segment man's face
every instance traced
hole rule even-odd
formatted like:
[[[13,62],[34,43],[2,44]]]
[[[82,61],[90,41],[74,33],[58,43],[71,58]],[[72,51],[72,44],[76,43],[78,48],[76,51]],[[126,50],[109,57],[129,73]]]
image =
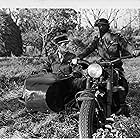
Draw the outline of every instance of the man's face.
[[[102,24],[98,26],[100,34],[100,35],[106,33],[108,30],[108,25],[104,24]]]

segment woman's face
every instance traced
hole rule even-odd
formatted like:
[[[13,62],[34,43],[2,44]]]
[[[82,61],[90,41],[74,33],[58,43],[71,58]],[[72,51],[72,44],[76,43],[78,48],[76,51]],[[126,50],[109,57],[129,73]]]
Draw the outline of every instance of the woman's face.
[[[95,26],[94,29],[95,36],[100,37],[100,32],[99,27]]]
[[[61,43],[59,47],[61,52],[62,52],[62,53],[67,51],[67,46],[66,45],[68,44],[64,43]]]

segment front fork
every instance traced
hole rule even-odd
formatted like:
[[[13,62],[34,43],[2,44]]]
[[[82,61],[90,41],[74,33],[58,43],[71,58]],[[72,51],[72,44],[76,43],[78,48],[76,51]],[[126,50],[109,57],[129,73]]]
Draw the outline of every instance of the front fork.
[[[91,77],[88,76],[87,79],[86,84],[86,88],[88,91],[91,87]]]
[[[111,113],[112,99],[113,94],[112,96],[113,82],[113,68],[111,65],[110,68],[111,66],[110,70],[111,68],[111,72],[107,80],[107,101],[106,114],[107,117],[110,117]]]

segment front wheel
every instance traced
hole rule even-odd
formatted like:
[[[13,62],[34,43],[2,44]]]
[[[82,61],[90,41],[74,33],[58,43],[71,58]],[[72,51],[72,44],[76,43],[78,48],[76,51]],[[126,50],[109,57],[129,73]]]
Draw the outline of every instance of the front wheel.
[[[97,109],[95,100],[86,100],[82,102],[80,110],[79,121],[79,130],[80,138],[92,138],[93,133],[97,132],[96,131],[100,126],[100,122],[98,116],[99,118],[98,113],[98,107]]]

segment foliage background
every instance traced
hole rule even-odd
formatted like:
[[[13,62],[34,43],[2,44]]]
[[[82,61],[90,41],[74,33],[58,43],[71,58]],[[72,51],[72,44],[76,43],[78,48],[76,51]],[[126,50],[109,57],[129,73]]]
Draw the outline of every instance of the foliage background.
[[[112,30],[116,32],[121,32],[135,47],[139,47],[139,43],[140,15],[140,10],[138,9],[95,9],[89,8],[91,9],[87,9],[55,8],[47,8],[49,9],[41,8],[1,8],[0,11],[0,56],[11,56],[12,54],[16,56],[26,55],[27,56],[47,56],[54,52],[58,49],[53,42],[54,37],[63,34],[67,34],[71,42],[75,44],[73,49],[77,50],[77,52],[82,51],[92,40],[95,34],[94,29],[94,23],[96,19],[101,18],[106,18],[109,20]],[[71,47],[67,49],[71,49],[72,45]]]

